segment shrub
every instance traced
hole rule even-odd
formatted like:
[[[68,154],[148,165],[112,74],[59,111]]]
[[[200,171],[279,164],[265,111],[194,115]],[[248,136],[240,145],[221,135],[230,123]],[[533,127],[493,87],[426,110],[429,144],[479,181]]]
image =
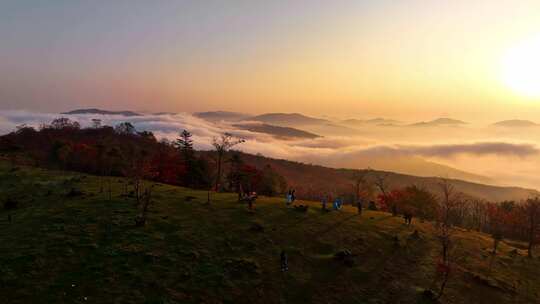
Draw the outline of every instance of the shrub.
[[[18,206],[18,201],[12,198],[8,198],[4,201],[3,206],[5,210],[12,210],[17,208]]]

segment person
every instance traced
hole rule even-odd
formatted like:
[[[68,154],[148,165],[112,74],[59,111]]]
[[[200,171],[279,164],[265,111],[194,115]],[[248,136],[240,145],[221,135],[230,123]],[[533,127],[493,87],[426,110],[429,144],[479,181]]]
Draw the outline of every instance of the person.
[[[294,202],[296,199],[295,193],[295,189],[293,189],[291,193],[291,203],[295,203]]]
[[[342,205],[341,200],[340,198],[336,198],[334,202],[334,210],[340,210]]]
[[[410,211],[406,211],[403,216],[405,221],[406,226],[407,225],[411,225],[412,224],[412,220],[413,216],[411,212]]]
[[[283,250],[282,250],[280,255],[281,263],[281,271],[283,272],[288,271],[288,258],[286,252]]]
[[[286,205],[290,205],[292,202],[292,190],[289,190],[286,196]]]
[[[362,201],[360,198],[357,203],[357,208],[359,216],[360,215],[362,214]]]
[[[323,196],[322,201],[322,210],[325,211],[326,211],[326,206],[327,200],[326,196]]]
[[[249,209],[252,210],[254,201],[257,199],[257,193],[255,192],[251,192],[247,198],[248,202]]]

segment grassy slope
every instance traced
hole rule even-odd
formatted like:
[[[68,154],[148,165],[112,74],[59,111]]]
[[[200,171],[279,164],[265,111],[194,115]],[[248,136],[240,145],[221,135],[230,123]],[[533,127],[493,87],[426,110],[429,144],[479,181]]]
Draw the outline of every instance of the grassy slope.
[[[214,194],[211,206],[204,205],[207,193],[160,184],[155,190],[155,204],[151,209],[147,226],[141,229],[133,226],[136,210],[133,200],[119,197],[124,180],[112,177],[113,201],[107,201],[107,195],[98,193],[99,179],[95,177],[30,168],[9,172],[7,163],[0,163],[0,200],[8,195],[18,197],[20,208],[12,212],[13,222],[8,224],[6,211],[0,211],[0,303],[289,303],[417,303],[419,291],[430,286],[434,279],[434,265],[437,249],[431,223],[414,222],[414,227],[406,227],[400,219],[381,212],[365,212],[360,218],[352,208],[346,207],[340,212],[322,213],[317,203],[303,202],[312,206],[306,215],[284,207],[283,199],[261,198],[256,202],[256,212],[250,212],[230,194]],[[510,257],[511,246],[506,243],[501,244],[500,253],[494,261],[492,273],[488,273],[490,240],[487,235],[459,230],[456,234],[458,268],[453,274],[442,303],[534,303],[540,292],[540,261],[527,259],[521,249],[518,257]],[[357,254],[354,267],[349,268],[332,259],[333,254],[344,247]],[[279,268],[279,253],[283,247],[289,254],[289,272],[283,274]],[[72,184],[84,191],[83,197],[67,198],[65,194]],[[407,237],[417,228],[422,238],[415,241]],[[250,231],[253,222],[265,227],[264,232]],[[401,246],[396,248],[393,241],[394,234],[399,236]],[[186,201],[186,196],[195,196],[194,200]]]

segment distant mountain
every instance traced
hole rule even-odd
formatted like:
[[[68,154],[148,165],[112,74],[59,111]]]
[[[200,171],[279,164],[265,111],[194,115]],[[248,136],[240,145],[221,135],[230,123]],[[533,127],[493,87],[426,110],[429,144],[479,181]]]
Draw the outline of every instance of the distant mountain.
[[[88,114],[107,115],[113,115],[134,116],[141,116],[141,114],[135,112],[129,111],[111,111],[98,109],[94,108],[89,108],[91,109],[77,109],[72,111],[60,113],[63,114],[69,115],[82,114]]]
[[[381,118],[376,118],[372,119],[363,120],[355,119],[349,119],[341,121],[341,124],[352,126],[374,125],[383,126],[397,125],[401,124],[401,122],[396,120]]]
[[[497,122],[493,124],[493,126],[504,127],[512,128],[517,127],[515,128],[532,127],[536,127],[540,126],[540,124],[538,124],[528,120],[521,120],[516,119],[512,120],[506,120]]]
[[[278,125],[288,125],[286,126],[295,125],[308,125],[327,124],[331,122],[324,119],[310,117],[302,114],[296,113],[269,113],[247,118],[246,120],[255,121],[271,124]]]
[[[157,116],[166,115],[174,115],[178,113],[170,112],[156,112],[158,113],[153,113],[153,115],[159,115]]]
[[[420,122],[409,125],[410,126],[459,126],[467,124],[466,122],[459,120],[448,118],[439,118],[434,120],[426,122]]]
[[[289,127],[283,127],[266,124],[252,123],[248,123],[246,124],[234,124],[233,126],[237,128],[254,132],[268,134],[278,138],[285,139],[304,138],[311,139],[321,137],[319,135],[298,129]]]
[[[197,112],[192,114],[195,116],[209,121],[216,122],[223,121],[227,121],[231,122],[240,121],[250,117],[250,115],[242,113],[237,112],[219,111],[210,111],[208,112]]]

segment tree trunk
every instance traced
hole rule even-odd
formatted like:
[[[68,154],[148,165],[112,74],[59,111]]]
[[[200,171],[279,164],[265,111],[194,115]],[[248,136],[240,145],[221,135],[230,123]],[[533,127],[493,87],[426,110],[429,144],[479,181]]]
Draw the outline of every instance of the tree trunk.
[[[219,186],[221,181],[222,159],[223,154],[220,152],[218,152],[217,168],[217,172],[215,188],[216,192],[219,191]]]

